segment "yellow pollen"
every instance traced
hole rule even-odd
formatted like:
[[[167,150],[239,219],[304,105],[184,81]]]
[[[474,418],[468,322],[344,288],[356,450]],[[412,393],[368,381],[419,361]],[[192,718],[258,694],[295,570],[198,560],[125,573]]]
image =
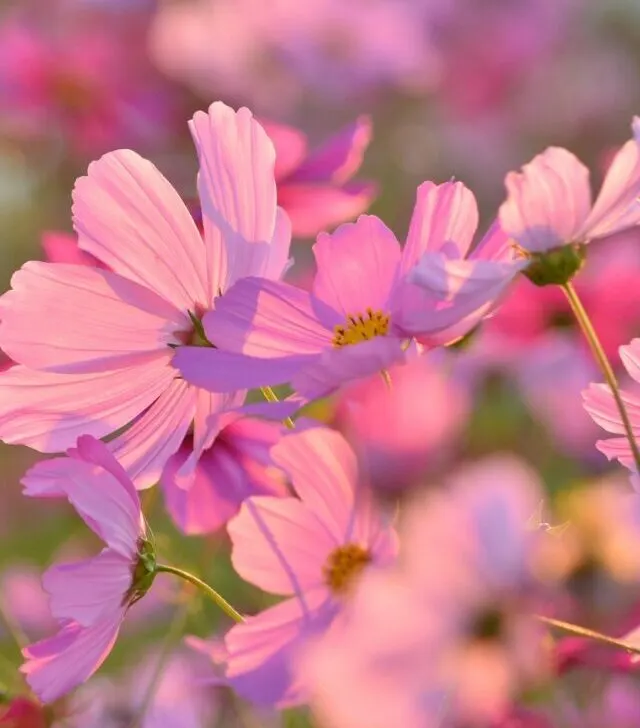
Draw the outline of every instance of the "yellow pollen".
[[[373,338],[379,336],[385,336],[388,332],[390,321],[390,316],[380,311],[374,311],[368,307],[364,315],[360,314],[356,315],[349,315],[345,326],[336,325],[334,329],[334,334],[333,345],[337,347],[359,343]]]
[[[346,592],[355,578],[359,575],[371,560],[369,551],[354,543],[350,543],[339,547],[331,552],[323,568],[323,575],[326,583],[334,594],[342,594]]]

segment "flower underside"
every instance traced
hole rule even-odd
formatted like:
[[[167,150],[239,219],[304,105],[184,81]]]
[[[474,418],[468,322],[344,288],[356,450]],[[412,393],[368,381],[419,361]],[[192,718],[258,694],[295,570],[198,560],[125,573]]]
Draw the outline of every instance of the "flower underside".
[[[369,340],[379,336],[385,336],[388,332],[390,321],[390,316],[381,311],[375,311],[368,307],[364,315],[360,314],[348,316],[346,326],[335,325],[334,331],[333,346],[338,347],[354,344]]]
[[[326,583],[334,594],[342,594],[346,592],[354,580],[358,576],[371,560],[371,555],[368,550],[357,544],[351,543],[339,547],[330,553],[323,569],[323,575]]]

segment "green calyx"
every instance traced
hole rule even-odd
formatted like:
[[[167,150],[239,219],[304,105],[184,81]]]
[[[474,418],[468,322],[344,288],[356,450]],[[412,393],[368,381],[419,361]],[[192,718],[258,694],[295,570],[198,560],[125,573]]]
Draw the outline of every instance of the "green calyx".
[[[193,325],[193,329],[189,343],[190,346],[198,346],[211,347],[213,346],[206,335],[202,321],[196,314],[189,310],[188,315]]]
[[[556,285],[563,285],[569,282],[584,264],[586,256],[586,246],[582,243],[573,243],[541,253],[530,253],[530,262],[523,274],[537,286]]]
[[[142,538],[138,542],[138,557],[132,572],[132,582],[130,587],[125,596],[125,603],[130,606],[145,596],[151,587],[155,578],[157,572],[155,551],[152,543],[146,539]]]

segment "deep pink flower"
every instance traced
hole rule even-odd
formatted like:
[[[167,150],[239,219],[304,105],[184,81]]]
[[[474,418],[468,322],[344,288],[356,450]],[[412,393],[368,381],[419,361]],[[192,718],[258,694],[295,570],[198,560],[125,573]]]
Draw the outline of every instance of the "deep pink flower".
[[[77,448],[68,450],[69,457],[57,459],[57,480],[51,480],[49,492],[44,486],[37,491],[30,487],[28,473],[25,479],[25,493],[37,496],[64,495],[85,522],[106,545],[95,558],[75,563],[53,566],[44,574],[43,585],[49,595],[51,612],[60,624],[60,631],[54,636],[28,646],[22,651],[26,660],[21,669],[32,689],[43,702],[52,702],[89,678],[107,657],[116,639],[127,609],[149,589],[152,570],[148,560],[153,558],[137,494],[134,485],[103,443],[89,436],[78,438]]]
[[[617,459],[630,470],[636,470],[635,462],[616,403],[608,385],[603,383],[597,383],[589,386],[583,393],[584,406],[595,422],[608,432],[616,436],[596,442],[596,447],[610,459]],[[633,339],[630,344],[620,347],[620,357],[627,372],[634,381],[640,383],[640,339]],[[631,391],[623,389],[621,395],[631,423],[634,436],[637,442],[640,438],[640,397],[637,391]]]
[[[96,258],[92,255],[80,249],[77,238],[72,234],[56,231],[48,231],[42,234],[41,243],[47,261],[55,263],[65,263],[104,268],[106,267]]]
[[[224,353],[188,347],[178,352],[174,361],[188,381],[213,391],[289,382],[301,396],[309,399],[329,393],[346,381],[368,376],[404,360],[411,337],[426,345],[449,343],[463,336],[488,313],[522,264],[511,259],[506,237],[495,226],[470,255],[469,248],[479,218],[474,197],[461,183],[424,184],[420,187],[406,245],[402,250],[393,233],[375,216],[361,216],[356,223],[342,225],[332,234],[321,234],[313,248],[318,269],[311,294],[285,283],[252,277],[238,282],[203,320],[206,331],[217,336]]]
[[[395,554],[395,533],[371,501],[369,492],[359,480],[355,455],[340,434],[321,427],[314,427],[287,435],[272,450],[273,462],[288,474],[297,497],[280,498],[253,496],[245,500],[238,515],[229,522],[228,529],[232,542],[232,563],[243,578],[270,593],[285,596],[286,600],[231,628],[225,637],[227,681],[243,696],[259,704],[285,706],[299,703],[305,700],[304,677],[296,671],[296,655],[307,638],[318,632],[329,629],[340,615],[345,598],[364,569],[389,562]]]
[[[371,139],[371,123],[369,117],[363,116],[312,151],[308,152],[306,136],[296,128],[270,122],[261,121],[276,149],[276,160],[275,173],[278,190],[278,203],[289,215],[294,236],[311,237],[322,231],[355,217],[369,206],[376,192],[375,184],[368,182],[350,182],[351,178],[361,165],[363,155]]]
[[[511,172],[506,176],[507,199],[500,208],[499,217],[501,226],[525,252],[539,253],[571,243],[583,243],[608,236],[634,226],[640,222],[640,204],[637,199],[640,194],[640,117],[635,117],[633,123],[634,138],[626,143],[615,156],[605,178],[597,199],[592,204],[588,169],[570,152],[562,148],[551,147],[523,167],[520,173]]]
[[[94,256],[109,269],[58,263],[29,262],[12,277],[12,289],[1,298],[0,346],[17,364],[0,378],[4,406],[0,422],[0,433],[6,442],[26,444],[44,452],[57,452],[71,445],[81,433],[102,437],[128,425],[131,426],[108,444],[140,488],[156,483],[166,462],[179,448],[193,422],[195,454],[187,465],[194,467],[199,453],[211,444],[208,416],[240,406],[242,394],[216,396],[191,386],[180,377],[172,362],[176,348],[199,339],[197,320],[236,279],[245,275],[280,276],[287,262],[291,231],[285,214],[277,209],[273,144],[246,108],[236,112],[221,103],[214,103],[207,113],[197,112],[190,124],[200,161],[199,187],[204,229],[202,236],[175,190],[153,165],[127,149],[113,152],[90,165],[88,176],[78,180],[74,192],[74,222],[81,250]]]
[[[311,703],[319,718],[335,728],[373,728],[400,725],[407,728],[435,728],[442,725],[487,725],[503,716],[520,689],[546,676],[550,666],[544,630],[533,615],[547,589],[540,577],[540,540],[547,535],[529,523],[539,506],[541,495],[536,477],[518,461],[499,456],[460,470],[442,490],[428,492],[409,507],[401,537],[401,559],[390,569],[366,574],[357,586],[351,605],[342,623],[310,647],[301,664],[311,685]]]

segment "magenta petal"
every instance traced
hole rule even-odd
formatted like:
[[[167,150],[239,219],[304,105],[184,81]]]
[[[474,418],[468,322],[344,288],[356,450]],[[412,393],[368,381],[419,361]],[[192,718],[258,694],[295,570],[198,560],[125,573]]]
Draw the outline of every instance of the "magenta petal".
[[[379,373],[393,364],[404,360],[406,355],[402,347],[402,340],[394,336],[381,336],[373,339],[352,345],[326,349],[320,357],[299,370],[291,379],[292,386],[301,395],[310,400],[325,396],[339,388],[344,383]]]
[[[311,152],[290,178],[291,181],[300,182],[329,181],[340,185],[353,176],[362,163],[363,157],[372,137],[372,125],[371,120],[368,116],[362,115],[353,123],[349,125],[327,140],[319,147]]]
[[[251,357],[241,354],[203,347],[181,347],[174,356],[173,363],[189,383],[212,392],[221,393],[280,384],[290,381],[293,375],[316,357],[311,355],[287,356],[272,358]]]
[[[348,316],[364,315],[368,308],[387,313],[389,298],[397,279],[398,268],[400,261],[400,246],[393,233],[375,216],[361,215],[355,223],[342,224],[333,234],[321,234],[313,248],[317,266],[317,273],[313,288],[313,295],[342,316],[345,324]]]
[[[210,299],[206,295],[202,274],[206,268],[204,247],[198,230],[188,210],[174,189],[153,164],[129,150],[119,150],[107,154],[89,166],[88,175],[77,180],[73,194],[74,225],[79,235],[80,248],[95,256],[117,273],[153,291],[180,310],[193,309],[196,303],[207,305]]]
[[[374,184],[366,182],[351,182],[341,187],[332,187],[324,183],[292,183],[283,184],[279,191],[279,202],[290,218],[294,235],[303,238],[310,238],[322,231],[354,218],[368,209],[377,192],[377,188]]]
[[[52,616],[58,621],[73,620],[83,626],[88,627],[120,610],[126,593],[131,586],[132,578],[132,564],[130,559],[110,549],[104,549],[97,557],[75,563],[56,565],[48,569],[43,576],[43,587],[50,596],[50,607]]]
[[[32,262],[25,264],[12,278],[12,289],[2,297],[2,324],[0,328],[0,341],[2,348],[12,359],[31,368],[62,372],[94,372],[145,364],[166,358],[168,344],[178,343],[174,332],[188,327],[186,316],[154,293],[112,272],[84,266]]]
[[[323,630],[329,625],[335,614],[335,606],[327,601],[328,593],[323,589],[308,595],[313,612],[305,613],[297,600],[290,599],[262,612],[231,628],[224,638],[227,651],[227,680],[239,695],[259,705],[282,708],[303,703],[307,697],[303,675],[296,670],[299,651],[309,639]]]
[[[523,167],[521,173],[510,172],[505,179],[508,196],[500,208],[499,217],[501,227],[524,249],[531,252],[542,252],[578,240],[577,236],[588,216],[591,204],[588,169],[571,153],[561,148],[551,147]]]
[[[269,121],[259,118],[259,122],[267,133],[275,148],[276,155],[275,164],[275,178],[278,183],[298,167],[306,155],[307,143],[306,134],[294,127]]]
[[[515,259],[516,252],[514,247],[512,238],[502,229],[498,220],[495,220],[468,257],[475,260],[485,260],[508,263]]]
[[[162,360],[152,364],[111,371],[68,375],[32,370],[18,365],[3,373],[0,379],[0,394],[4,409],[0,417],[0,434],[5,442],[13,444],[24,444],[43,452],[59,452],[74,444],[80,435],[85,434],[102,437],[127,424],[153,403],[169,385],[176,373]]]
[[[94,267],[105,267],[94,256],[79,249],[77,238],[73,235],[61,232],[48,231],[43,233],[41,242],[47,261],[55,263],[64,263],[89,266]]]
[[[28,646],[22,651],[26,661],[20,669],[34,693],[45,703],[53,702],[87,680],[102,664],[110,652],[117,637],[125,612],[123,608],[88,628],[84,628],[73,622],[66,624],[57,635]]]
[[[464,258],[467,254],[478,225],[478,210],[474,195],[465,185],[459,182],[449,182],[439,185],[429,182],[425,182],[418,187],[416,201],[402,258],[401,271],[406,274],[426,252],[440,252],[452,258]]]

